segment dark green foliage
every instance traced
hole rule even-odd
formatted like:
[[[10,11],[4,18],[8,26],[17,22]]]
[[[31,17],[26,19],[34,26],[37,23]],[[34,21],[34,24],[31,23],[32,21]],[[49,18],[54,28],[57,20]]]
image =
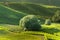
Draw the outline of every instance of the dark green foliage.
[[[60,11],[58,10],[52,18],[52,21],[55,22],[59,22],[60,24]]]
[[[46,19],[45,24],[47,25],[51,25],[51,20],[50,19]]]
[[[20,22],[19,26],[23,29],[26,28],[27,30],[34,31],[40,30],[41,28],[40,22],[39,22],[37,17],[34,15],[30,15],[23,17],[20,21]]]

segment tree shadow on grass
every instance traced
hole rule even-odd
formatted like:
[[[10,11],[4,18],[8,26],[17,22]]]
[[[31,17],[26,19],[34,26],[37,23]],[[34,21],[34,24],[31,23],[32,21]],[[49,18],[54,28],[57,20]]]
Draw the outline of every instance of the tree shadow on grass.
[[[47,28],[42,29],[41,31],[52,34],[59,32],[60,32],[60,30],[59,30],[55,28],[49,28],[51,29]]]

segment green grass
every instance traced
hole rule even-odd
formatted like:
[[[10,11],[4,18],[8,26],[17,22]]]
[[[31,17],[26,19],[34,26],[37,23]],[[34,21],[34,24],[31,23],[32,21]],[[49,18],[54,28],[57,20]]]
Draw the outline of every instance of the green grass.
[[[25,14],[22,12],[17,11],[10,8],[2,5],[0,3],[0,24],[18,24],[20,19],[24,16],[28,14]]]

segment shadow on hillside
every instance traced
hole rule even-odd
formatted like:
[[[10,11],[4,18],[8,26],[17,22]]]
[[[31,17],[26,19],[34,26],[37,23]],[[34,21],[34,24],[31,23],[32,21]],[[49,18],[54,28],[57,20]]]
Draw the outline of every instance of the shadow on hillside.
[[[41,30],[41,31],[52,34],[59,32],[60,32],[60,30],[59,30],[55,28],[47,29],[49,28],[45,28]]]

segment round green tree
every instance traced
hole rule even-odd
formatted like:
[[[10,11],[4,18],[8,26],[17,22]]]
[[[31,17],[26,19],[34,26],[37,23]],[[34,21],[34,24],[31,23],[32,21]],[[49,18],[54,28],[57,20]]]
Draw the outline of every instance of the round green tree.
[[[25,29],[28,30],[33,31],[37,31],[41,29],[40,21],[38,19],[35,15],[28,15],[24,17],[20,20],[19,25],[24,31]]]

